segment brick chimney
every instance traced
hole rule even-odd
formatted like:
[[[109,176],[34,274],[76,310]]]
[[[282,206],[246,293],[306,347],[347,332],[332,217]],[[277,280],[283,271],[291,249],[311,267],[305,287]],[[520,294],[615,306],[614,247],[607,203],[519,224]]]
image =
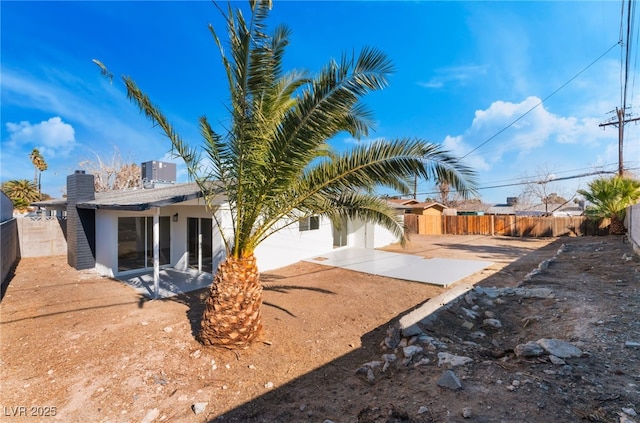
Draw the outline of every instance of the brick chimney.
[[[94,176],[90,174],[86,174],[84,170],[76,170],[75,173],[67,177],[67,257],[69,265],[78,270],[87,269],[91,269],[95,267],[95,210],[91,209],[77,209],[76,204],[90,201],[95,199],[94,180]]]

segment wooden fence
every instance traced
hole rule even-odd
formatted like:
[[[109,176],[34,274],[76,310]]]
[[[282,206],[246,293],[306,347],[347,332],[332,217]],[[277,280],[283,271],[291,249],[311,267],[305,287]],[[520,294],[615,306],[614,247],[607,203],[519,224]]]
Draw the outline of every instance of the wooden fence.
[[[563,217],[537,217],[506,215],[460,216],[428,216],[405,214],[405,225],[407,232],[428,235],[439,235],[443,234],[458,235],[478,235],[528,237],[555,237],[567,235],[579,236],[592,235],[604,235],[608,233],[608,220],[597,222],[592,221],[583,216]]]

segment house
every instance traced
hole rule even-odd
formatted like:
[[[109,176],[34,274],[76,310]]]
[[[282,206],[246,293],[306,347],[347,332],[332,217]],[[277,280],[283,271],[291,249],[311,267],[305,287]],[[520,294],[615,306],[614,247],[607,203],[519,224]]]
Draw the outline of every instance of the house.
[[[403,215],[406,229],[410,233],[414,233],[428,235],[438,235],[442,234],[442,217],[449,209],[443,204],[436,202],[423,202],[413,199],[388,199],[387,202],[398,211],[398,214]]]
[[[206,208],[201,192],[196,184],[182,184],[170,183],[157,186],[151,181],[146,181],[143,188],[94,193],[94,177],[80,170],[67,177],[67,200],[52,200],[33,203],[48,210],[67,211],[67,262],[76,269],[94,269],[101,275],[118,278],[143,271],[153,271],[155,279],[161,268],[167,267],[182,271],[191,271],[213,273],[226,254],[223,241],[215,221],[230,222],[230,211],[224,195],[214,198],[211,211]],[[260,271],[277,268],[342,247],[377,248],[397,241],[390,232],[379,226],[364,221],[347,221],[337,231],[326,218],[315,216],[300,221],[283,223],[284,228],[264,241],[255,251]]]
[[[423,202],[413,199],[389,199],[388,202],[395,208],[406,214],[438,216],[442,215],[447,206],[437,202]]]

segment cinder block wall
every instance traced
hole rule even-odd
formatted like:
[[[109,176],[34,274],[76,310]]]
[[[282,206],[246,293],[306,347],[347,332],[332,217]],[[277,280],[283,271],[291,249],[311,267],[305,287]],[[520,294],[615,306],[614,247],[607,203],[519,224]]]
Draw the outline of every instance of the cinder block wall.
[[[66,228],[67,224],[66,220],[52,217],[48,218],[42,218],[38,220],[32,220],[27,217],[16,219],[18,227],[18,234],[20,245],[20,256],[24,258],[29,257],[36,257],[60,255],[67,255]]]

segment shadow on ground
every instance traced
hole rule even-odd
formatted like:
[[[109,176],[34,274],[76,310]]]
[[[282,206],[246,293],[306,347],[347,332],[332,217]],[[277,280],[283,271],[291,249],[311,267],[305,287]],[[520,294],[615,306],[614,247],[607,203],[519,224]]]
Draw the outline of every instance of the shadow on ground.
[[[384,383],[369,384],[364,377],[354,374],[362,364],[379,359],[384,352],[380,343],[385,339],[389,326],[397,326],[400,317],[423,305],[421,304],[406,311],[363,335],[360,347],[306,374],[264,394],[221,415],[213,417],[209,422],[234,422],[253,423],[264,422],[275,423],[280,422],[323,421],[327,419],[338,422],[379,423],[413,423],[439,421],[433,420],[434,416],[418,416],[412,407],[413,417],[402,410],[402,404],[391,404],[387,402],[389,385]],[[507,266],[502,271],[521,279],[536,266],[530,264],[552,256],[563,242],[559,240],[532,252]],[[501,279],[500,272],[481,280],[477,285],[492,286],[500,285]],[[418,390],[412,393],[416,398],[404,398],[404,402],[414,404],[417,397],[426,394]],[[472,248],[475,253],[482,247],[459,245],[450,248]],[[403,382],[401,377],[394,379],[393,385],[401,386]],[[419,398],[423,402],[437,402],[437,398]],[[382,374],[381,379],[394,377],[392,371],[386,375]],[[412,387],[398,387],[411,393]],[[192,311],[196,314],[201,311],[195,307]],[[436,384],[430,380],[426,383]]]

